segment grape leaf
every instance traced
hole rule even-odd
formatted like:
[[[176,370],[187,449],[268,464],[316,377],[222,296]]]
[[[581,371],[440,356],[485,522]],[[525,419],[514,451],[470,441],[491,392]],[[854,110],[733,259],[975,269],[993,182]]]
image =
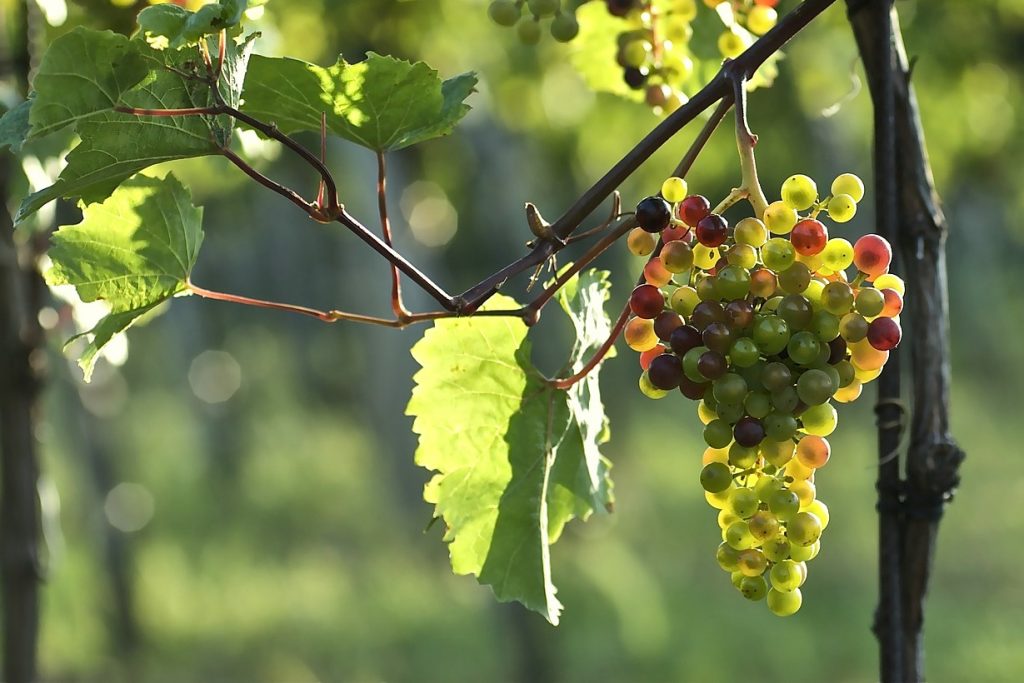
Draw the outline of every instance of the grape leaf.
[[[29,116],[34,100],[30,98],[23,101],[6,112],[0,119],[0,151],[5,147],[9,147],[14,154],[20,152],[23,145],[28,137],[30,129]]]
[[[53,234],[49,255],[53,266],[44,274],[49,285],[73,285],[83,302],[102,300],[108,303],[112,312],[87,334],[93,338],[79,362],[89,380],[96,354],[115,334],[124,330],[140,316],[185,289],[203,239],[202,209],[192,206],[190,192],[172,174],[163,179],[139,175],[121,185],[105,202],[84,206],[82,223],[62,227]]]
[[[220,3],[204,5],[194,12],[173,4],[165,3],[143,9],[139,14],[137,19],[140,29],[149,39],[158,38],[164,39],[169,47],[176,48],[199,41],[205,35],[212,34],[238,25],[247,6],[246,0],[220,0]]]
[[[78,27],[56,39],[45,53],[33,82],[36,96],[30,112],[31,138],[40,137],[49,134],[99,113],[112,110],[124,93],[142,81],[150,71],[136,45],[120,34]]]
[[[301,131],[320,131],[322,114],[326,116],[327,127],[334,134],[375,151],[393,151],[423,141],[448,134],[469,109],[463,102],[473,90],[477,81],[474,74],[468,73],[441,82],[435,71],[422,62],[412,63],[371,52],[363,62],[350,64],[340,58],[333,66],[322,67],[292,58],[253,57],[245,82],[243,110],[256,117],[274,122],[286,133]]]
[[[598,463],[599,480],[595,488],[589,472],[588,455],[606,435],[580,425],[581,413],[570,408],[570,393],[552,388],[532,365],[526,324],[515,318],[484,317],[438,321],[413,348],[413,356],[422,366],[406,413],[415,418],[413,430],[419,435],[416,463],[437,473],[425,488],[424,496],[446,524],[452,567],[457,574],[475,574],[502,601],[517,600],[557,625],[562,607],[555,594],[549,548],[572,517],[587,518],[594,510],[611,507],[611,489],[605,461]],[[589,284],[579,289],[589,294],[566,297],[566,303],[582,321],[599,312],[597,308],[580,309],[593,291]],[[599,400],[580,409],[589,425],[605,422]],[[503,308],[515,307],[514,300],[496,296],[490,305]],[[585,351],[581,343],[575,353]]]
[[[15,220],[21,222],[47,203],[61,197],[79,197],[87,204],[104,200],[125,180],[145,168],[163,162],[219,153],[230,141],[234,120],[227,116],[141,116],[115,111],[112,107],[79,120],[76,128],[81,141],[67,156],[67,164],[55,184],[31,195],[23,201]],[[198,51],[193,48],[178,50],[154,50],[135,40],[133,45],[148,66],[148,75],[133,87],[120,95],[117,105],[146,109],[170,109],[206,107],[216,103],[206,84],[181,74],[200,68]],[[251,36],[240,44],[230,41],[220,85],[224,98],[229,102],[239,102],[240,88],[255,36]]]
[[[598,92],[608,92],[636,102],[641,102],[645,99],[643,90],[633,90],[624,82],[621,70],[617,65],[616,57],[619,34],[628,28],[623,19],[610,15],[603,3],[588,2],[579,7],[577,15],[581,31],[572,42],[571,63],[583,78],[589,88]]]

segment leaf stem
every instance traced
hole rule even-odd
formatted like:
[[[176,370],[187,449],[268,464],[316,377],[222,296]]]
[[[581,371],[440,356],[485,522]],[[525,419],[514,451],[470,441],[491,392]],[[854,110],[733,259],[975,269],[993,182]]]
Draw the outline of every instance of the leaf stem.
[[[393,246],[391,225],[389,221],[386,191],[386,164],[384,152],[378,151],[377,155],[378,178],[377,185],[378,207],[384,242],[389,246]],[[402,319],[408,316],[409,312],[404,306],[402,300],[400,274],[395,262],[390,262],[391,282],[391,306],[396,318]]]

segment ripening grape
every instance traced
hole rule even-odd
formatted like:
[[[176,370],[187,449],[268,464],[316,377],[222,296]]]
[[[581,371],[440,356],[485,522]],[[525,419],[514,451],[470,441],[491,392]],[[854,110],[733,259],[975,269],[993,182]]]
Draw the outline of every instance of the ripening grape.
[[[870,275],[882,275],[888,268],[892,259],[892,249],[888,241],[878,235],[870,234],[860,238],[854,245],[854,263],[859,270]]]
[[[884,289],[882,292],[884,299],[884,307],[880,315],[891,318],[897,316],[901,313],[903,306],[903,298],[896,290],[890,289]]]
[[[792,560],[799,562],[805,562],[814,559],[817,555],[820,548],[820,541],[818,541],[809,546],[798,546],[792,543],[790,550]]]
[[[730,572],[738,571],[739,557],[739,551],[733,548],[727,543],[723,542],[719,546],[716,552],[716,559],[723,570]]]
[[[680,240],[675,240],[665,245],[662,250],[660,256],[663,267],[670,273],[682,273],[691,269],[693,265],[693,251],[686,243]]]
[[[711,205],[707,199],[700,195],[689,195],[679,204],[678,211],[679,218],[690,227],[695,227],[705,217],[710,214]]]
[[[520,5],[513,0],[495,0],[488,6],[488,13],[490,17],[496,24],[507,27],[511,27],[519,21],[521,13]]]
[[[807,176],[798,174],[791,176],[783,183],[780,194],[783,202],[792,209],[802,211],[811,207],[817,199],[817,187],[813,180]]]
[[[830,516],[827,506],[821,501],[816,499],[809,504],[806,509],[806,512],[813,514],[819,519],[822,530],[827,528]]]
[[[799,512],[799,508],[800,504],[798,496],[788,489],[784,489],[777,492],[771,496],[768,502],[769,510],[780,520],[784,522],[790,522]]]
[[[666,348],[662,345],[657,343],[652,349],[642,352],[639,357],[639,363],[642,370],[647,370],[654,358],[666,352]]]
[[[748,521],[748,528],[753,536],[760,542],[775,536],[778,533],[780,526],[778,519],[770,512],[763,510],[758,510]]]
[[[754,576],[743,576],[742,580],[739,582],[738,589],[744,598],[755,602],[764,599],[769,591],[767,583],[761,574]]]
[[[820,520],[813,513],[805,512],[798,512],[794,517],[787,522],[787,536],[792,544],[796,546],[807,546],[811,545],[821,537],[822,527]]]
[[[764,223],[769,231],[774,234],[788,234],[796,224],[798,220],[797,211],[782,201],[778,201],[770,204],[767,208],[764,215]]]
[[[661,257],[653,257],[644,265],[644,276],[647,283],[657,288],[663,287],[671,281],[672,277],[672,273],[664,267]]]
[[[850,173],[844,173],[835,178],[831,186],[831,193],[834,195],[846,194],[852,198],[854,202],[859,202],[863,198],[865,189],[863,183],[859,177]]]
[[[763,298],[771,297],[775,293],[777,286],[777,279],[775,274],[769,269],[759,269],[751,272],[751,293],[755,296]]]
[[[665,310],[654,319],[654,330],[659,339],[663,341],[668,341],[675,330],[683,325],[682,319],[678,314],[673,311]]]
[[[812,219],[807,219],[799,222],[793,227],[790,233],[790,240],[796,252],[804,256],[812,256],[820,253],[826,246],[828,239],[828,233],[826,227],[819,221]]]
[[[901,341],[902,333],[900,325],[893,318],[885,317],[878,317],[868,325],[867,340],[872,347],[881,351],[888,351],[897,347]]]
[[[798,567],[798,563],[791,560],[784,560],[775,564],[770,571],[770,580],[774,589],[781,592],[789,592],[799,588],[802,580],[802,575]]]
[[[574,14],[570,12],[560,12],[554,18],[549,28],[551,34],[554,39],[559,42],[570,42],[578,35],[580,27],[578,22]]]
[[[798,294],[806,290],[811,280],[811,271],[805,264],[798,262],[794,262],[791,266],[778,274],[778,286],[783,291],[790,294]]]
[[[822,306],[824,310],[837,316],[849,313],[854,305],[854,294],[852,288],[845,282],[836,281],[829,283],[823,288],[820,299]]]
[[[627,247],[631,253],[637,256],[647,256],[654,252],[656,247],[657,241],[653,234],[646,231],[641,228],[635,228],[627,235]]]
[[[796,452],[798,460],[807,467],[816,469],[822,467],[828,462],[831,450],[829,442],[824,438],[810,435],[801,439],[797,446]]]
[[[875,348],[867,338],[850,345],[851,355],[851,361],[854,366],[863,370],[874,370],[881,369],[888,359],[889,351]]]
[[[775,9],[766,5],[755,5],[748,14],[747,19],[747,26],[750,31],[756,35],[762,35],[772,29],[775,25],[777,21],[777,13]]]
[[[766,571],[768,562],[763,553],[759,549],[751,548],[740,551],[739,556],[739,571],[748,577],[759,577]]]
[[[677,177],[671,177],[664,181],[661,189],[661,193],[665,200],[674,204],[682,201],[686,198],[688,191],[688,186],[684,179]]]
[[[734,549],[740,551],[746,550],[754,547],[756,540],[750,532],[747,524],[744,520],[733,524],[728,527],[725,533],[725,542]]]
[[[864,317],[857,313],[848,313],[840,320],[840,334],[844,340],[850,343],[858,342],[866,337],[868,328],[868,324]]]
[[[835,401],[842,403],[849,403],[859,398],[863,390],[863,384],[858,380],[854,379],[853,381],[838,390],[834,395]]]
[[[905,283],[899,276],[892,274],[886,273],[875,278],[873,283],[876,289],[880,290],[891,289],[901,296],[905,295]]]
[[[815,500],[816,489],[813,483],[807,479],[794,481],[790,486],[790,490],[798,496],[802,510],[808,505]]]
[[[799,459],[794,457],[786,466],[786,475],[797,481],[805,480],[814,475],[814,470],[811,468],[804,465]]]
[[[762,259],[766,267],[777,273],[780,273],[786,270],[795,262],[796,256],[796,252],[793,246],[788,240],[781,238],[773,238],[768,240],[762,248],[761,253]]]
[[[855,304],[857,313],[867,318],[872,318],[880,315],[884,307],[885,302],[883,293],[876,289],[868,287],[863,287],[857,294]]]
[[[691,315],[694,309],[700,300],[695,289],[688,286],[677,288],[670,297],[670,305],[672,309],[681,315],[687,316]]]
[[[736,265],[748,270],[757,266],[758,257],[757,250],[753,247],[749,245],[737,243],[732,246],[727,250],[726,255],[727,262],[732,265]]]
[[[746,519],[752,517],[758,510],[759,501],[754,490],[748,487],[739,487],[731,490],[729,500],[729,509],[735,514],[742,519]]]
[[[705,270],[709,270],[714,267],[720,258],[720,254],[717,249],[711,248],[697,242],[693,247],[694,263],[697,267]]]
[[[631,294],[629,301],[629,305],[633,313],[641,318],[653,319],[663,311],[665,302],[664,298],[660,290],[657,286],[650,284],[643,284],[636,287]]]
[[[696,227],[696,236],[699,242],[703,245],[710,248],[714,248],[719,246],[725,242],[728,236],[728,224],[725,219],[716,214],[709,214],[699,221]]]
[[[838,223],[843,223],[847,222],[853,218],[857,210],[857,203],[850,195],[844,194],[836,194],[829,201],[826,209],[830,218]]]
[[[653,320],[637,317],[628,321],[624,329],[623,334],[625,340],[628,346],[635,351],[642,352],[652,349],[658,344],[658,338],[654,330]]]

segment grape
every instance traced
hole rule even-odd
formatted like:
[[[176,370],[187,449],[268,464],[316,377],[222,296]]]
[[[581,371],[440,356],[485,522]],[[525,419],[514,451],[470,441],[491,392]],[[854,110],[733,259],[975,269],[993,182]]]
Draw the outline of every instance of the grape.
[[[635,211],[635,217],[638,225],[647,232],[658,233],[669,225],[671,218],[671,206],[661,197],[650,196],[640,201],[637,205]]]
[[[818,311],[813,314],[810,328],[822,341],[831,342],[839,338],[840,330],[840,319],[835,315],[826,311]]]
[[[898,322],[891,318],[885,317],[880,317],[872,321],[868,326],[867,339],[870,345],[874,348],[881,351],[888,351],[897,347],[901,341],[902,331]]]
[[[725,306],[724,311],[726,323],[730,329],[737,331],[743,330],[750,326],[753,322],[754,316],[753,308],[749,301],[742,299],[738,299],[731,302]]]
[[[868,339],[865,339],[850,345],[851,357],[851,361],[854,366],[863,370],[877,370],[883,367],[889,356],[889,351],[875,348]]]
[[[741,299],[745,297],[750,289],[750,274],[746,269],[735,265],[728,265],[722,268],[716,277],[716,287],[718,291],[724,298],[731,299]]]
[[[762,510],[758,510],[748,521],[748,527],[752,535],[759,541],[763,541],[776,535],[780,527],[779,521],[772,513]]]
[[[717,42],[718,48],[724,58],[735,58],[744,52],[751,42],[749,38],[740,33],[739,27],[731,27],[720,35]]]
[[[787,324],[790,329],[797,330],[803,330],[809,327],[813,319],[814,312],[810,302],[804,296],[797,294],[791,294],[782,298],[777,306],[776,313]]]
[[[696,230],[696,236],[699,242],[707,247],[714,248],[719,246],[725,242],[728,236],[728,224],[724,218],[716,214],[708,214],[697,223]]]
[[[753,339],[764,354],[776,354],[786,347],[789,339],[789,327],[783,319],[777,316],[768,315],[755,322],[753,329]]]
[[[636,0],[605,0],[605,2],[608,12],[614,16],[623,17],[627,15],[630,11],[636,7]]]
[[[747,524],[744,520],[731,525],[726,529],[725,536],[725,542],[734,549],[741,551],[752,548],[756,544],[756,540],[750,532]]]
[[[648,260],[644,267],[644,277],[647,283],[659,288],[665,286],[671,281],[672,275],[664,266],[660,257],[653,257]]]
[[[843,238],[833,238],[828,240],[825,247],[821,253],[823,264],[831,270],[837,272],[844,270],[853,264],[854,252],[853,245]]]
[[[775,411],[766,416],[763,421],[768,439],[774,442],[788,442],[796,432],[798,425],[796,419],[790,414],[794,408],[790,407],[787,411],[781,412]],[[790,388],[791,395],[795,398],[795,392]],[[780,409],[778,405],[776,409]]]
[[[715,322],[708,325],[702,333],[703,344],[713,351],[717,351],[721,354],[727,353],[731,346],[733,338],[733,334],[729,327],[725,324],[720,322]]]
[[[778,274],[778,285],[781,290],[787,293],[794,294],[798,294],[806,290],[809,285],[811,278],[811,271],[805,264],[798,262],[794,262],[790,267]]]
[[[858,292],[855,303],[857,312],[866,317],[874,317],[880,315],[884,307],[884,294],[879,290],[868,287],[864,287]]]
[[[659,341],[654,329],[653,321],[649,319],[639,318],[634,318],[626,323],[624,330],[624,338],[628,346],[635,351],[642,352],[649,350],[655,347]]]
[[[764,222],[767,228],[771,233],[781,235],[789,233],[796,224],[798,220],[798,216],[796,211],[781,200],[770,204],[767,208],[764,215]]]
[[[728,422],[721,419],[717,419],[706,425],[703,434],[706,443],[710,446],[718,448],[723,448],[729,445],[732,441],[732,429]]]
[[[805,175],[793,175],[784,182],[781,189],[782,201],[791,208],[798,211],[806,210],[812,206],[817,198],[817,190],[816,185],[812,179]]]
[[[770,465],[777,467],[781,467],[790,461],[793,456],[795,449],[795,444],[787,438],[785,441],[777,441],[767,440],[763,442],[759,448],[761,454]],[[766,504],[770,502],[770,494],[769,499],[765,499]]]
[[[748,390],[746,382],[740,375],[733,373],[729,373],[715,381],[713,385],[713,396],[718,401],[728,403],[741,403],[746,396]]]
[[[744,406],[747,412],[751,417],[760,419],[766,417],[772,410],[770,395],[761,391],[751,391],[744,401]]]
[[[866,337],[868,328],[868,324],[864,317],[857,313],[848,313],[840,320],[840,333],[843,339],[850,343],[858,342]]]
[[[827,506],[821,500],[813,500],[807,507],[806,512],[813,514],[819,519],[822,530],[827,528],[830,516]]]
[[[753,489],[746,487],[739,487],[731,490],[729,496],[729,509],[740,518],[745,519],[750,518],[758,509],[759,502],[756,494]]]
[[[854,294],[852,288],[845,282],[836,281],[825,285],[820,299],[823,307],[827,311],[838,316],[843,315],[850,312],[854,304]]]
[[[662,108],[668,103],[673,93],[671,87],[663,83],[648,86],[645,92],[645,100],[649,107],[654,108]]]
[[[764,578],[759,575],[754,576],[744,576],[740,582],[738,588],[743,597],[752,601],[759,601],[765,598],[768,592],[768,585]]]
[[[704,490],[714,493],[718,493],[724,491],[730,487],[732,483],[732,475],[729,466],[720,462],[714,462],[705,466],[700,473],[700,482]]]
[[[837,337],[828,342],[830,351],[828,360],[827,362],[831,365],[835,365],[844,360],[848,347],[847,342],[840,337]],[[839,385],[843,385],[841,381]]]
[[[491,19],[497,24],[503,26],[510,27],[516,24],[520,17],[521,13],[520,6],[513,0],[495,0],[488,6],[488,13]]]
[[[689,325],[684,325],[673,330],[669,337],[669,344],[675,353],[682,356],[692,349],[701,346],[702,342],[702,335],[697,329]]]
[[[828,239],[828,233],[826,227],[819,221],[812,219],[806,219],[797,223],[790,232],[790,240],[797,252],[805,256],[812,256],[820,253],[826,246]]]
[[[680,382],[680,392],[686,397],[692,400],[702,399],[710,386],[708,382],[698,382],[691,380],[684,372],[684,376]]]
[[[560,0],[528,0],[528,5],[530,10],[535,16],[542,17],[553,15],[559,10],[560,4]]]
[[[880,275],[874,279],[875,288],[879,290],[891,289],[901,296],[905,295],[905,283],[901,278],[893,274],[886,274]]]
[[[821,535],[822,527],[820,520],[812,513],[806,512],[798,512],[787,524],[787,536],[792,544],[798,546],[807,546],[811,545],[819,539]]]
[[[726,254],[726,258],[729,264],[742,267],[747,270],[753,268],[757,265],[758,257],[756,249],[750,245],[742,244],[736,244],[728,248]]]
[[[758,456],[758,450],[755,448],[750,448],[734,443],[729,447],[728,458],[729,465],[741,469],[747,469],[751,467],[756,463]]]
[[[730,572],[738,571],[739,561],[739,551],[731,547],[727,543],[723,542],[719,546],[716,552],[716,559],[720,567],[724,570]]]
[[[859,381],[855,379],[848,383],[838,390],[834,395],[835,401],[842,403],[849,403],[859,398],[863,390],[863,384]]]
[[[694,258],[694,264],[701,269],[708,270],[714,268],[720,257],[717,249],[709,248],[699,243],[693,246]]]
[[[652,384],[656,387],[663,390],[670,390],[678,387],[683,373],[681,360],[677,356],[669,354],[663,354],[653,360],[648,371],[649,378]]]
[[[687,316],[691,315],[695,307],[700,301],[695,289],[688,286],[683,286],[674,291],[670,299],[670,305],[672,309],[681,315]]]
[[[739,556],[739,571],[748,577],[759,577],[764,573],[767,568],[767,560],[761,551],[753,548],[740,551]]]
[[[755,296],[763,298],[768,298],[776,291],[777,285],[777,280],[775,275],[771,270],[765,269],[760,269],[751,272],[751,293]]]
[[[772,562],[780,562],[789,558],[791,553],[791,543],[784,537],[780,536],[776,536],[762,543],[762,551],[768,560]]]
[[[702,355],[708,351],[707,347],[702,346],[698,346],[691,349],[684,354],[682,358],[684,375],[697,383],[706,383],[708,379],[699,372],[699,360]]]
[[[688,191],[687,183],[684,179],[677,177],[671,177],[663,182],[661,192],[666,201],[672,203],[676,203],[680,202],[686,198]]]
[[[520,41],[526,45],[535,45],[540,42],[541,34],[540,23],[536,20],[525,19],[517,23],[517,35]]]
[[[619,65],[626,68],[631,67],[638,68],[643,66],[648,60],[652,54],[653,48],[652,44],[647,40],[643,38],[631,40],[622,44],[616,56]]]
[[[799,497],[787,488],[777,492],[771,496],[768,502],[769,509],[780,521],[789,522],[799,513]],[[789,540],[795,544],[790,537]]]
[[[690,317],[690,324],[700,330],[704,329],[713,322],[726,322],[724,310],[720,303],[716,301],[702,301],[695,306]]]
[[[663,265],[666,270],[671,273],[681,273],[690,270],[693,265],[693,253],[691,248],[683,241],[678,240],[667,243],[663,248],[660,257]]]
[[[845,194],[849,196],[856,202],[860,202],[864,195],[864,184],[858,176],[848,173],[844,173],[837,177],[833,182],[831,186],[831,191],[833,195]]]
[[[778,273],[786,270],[795,262],[796,256],[796,252],[793,246],[789,241],[782,238],[772,238],[766,242],[761,251],[762,259],[766,267]]]
[[[634,314],[641,318],[649,319],[653,319],[664,310],[664,298],[658,287],[650,284],[643,284],[636,287],[631,294],[629,301],[630,308]]]
[[[689,245],[692,241],[692,235],[690,229],[682,225],[670,224],[670,226],[664,229],[661,234],[663,242],[667,244],[676,241],[683,241]]]
[[[728,453],[723,449],[717,449],[709,447],[705,449],[705,450],[702,460],[704,465],[709,464],[712,462],[728,463]]]
[[[659,314],[654,320],[654,330],[659,339],[663,341],[668,341],[673,331],[677,328],[682,326],[683,322],[679,315],[674,312],[666,310]]]
[[[647,232],[640,228],[635,228],[627,235],[627,247],[631,253],[637,256],[648,256],[655,250],[657,240],[652,234]]]
[[[820,405],[813,406],[804,411],[801,416],[801,421],[803,425],[803,429],[809,434],[819,436],[828,436],[834,431],[837,424],[837,416],[835,408],[827,402]]]
[[[819,352],[819,342],[816,335],[805,331],[796,333],[791,337],[787,346],[787,352],[790,358],[797,364],[806,366],[811,364],[817,359]],[[804,373],[801,377],[801,380],[808,374]]]
[[[648,373],[644,372],[640,377],[639,384],[640,391],[647,397],[653,399],[660,399],[667,396],[668,392],[658,388],[651,383]]]
[[[790,554],[791,552],[791,559],[798,562],[803,562],[811,560],[817,555],[818,549],[820,549],[820,541],[806,547],[791,544]]]
[[[718,379],[726,373],[728,367],[728,363],[724,355],[714,351],[707,351],[698,359],[697,368],[699,373],[710,380]]]
[[[793,379],[790,369],[785,364],[778,362],[771,362],[766,365],[762,373],[762,384],[770,392],[781,390],[792,385]]]
[[[870,275],[882,275],[888,268],[892,259],[892,249],[888,241],[880,236],[871,234],[860,238],[854,245],[854,263],[859,270]]]
[[[690,195],[680,202],[678,209],[679,218],[685,222],[688,226],[696,227],[701,220],[710,214],[711,205],[705,197],[700,195]]]
[[[644,88],[647,82],[649,71],[644,67],[625,67],[623,70],[623,81],[633,90],[639,90]]]
[[[736,443],[749,448],[755,447],[763,441],[765,437],[765,430],[762,424],[758,419],[751,417],[744,417],[735,424],[733,432]]]
[[[642,370],[647,370],[654,358],[666,352],[666,348],[662,345],[658,344],[651,349],[640,353],[639,359],[640,365]]]
[[[903,297],[895,290],[889,289],[882,290],[885,303],[881,315],[885,317],[895,317],[901,313],[903,306]]]
[[[816,489],[813,483],[807,479],[801,479],[793,482],[790,486],[790,490],[798,496],[802,509],[814,501],[816,493]]]
[[[856,213],[857,209],[857,203],[850,195],[844,194],[837,194],[830,199],[827,206],[827,211],[830,217],[838,223],[845,223],[852,219]]]
[[[701,274],[696,281],[696,288],[697,294],[701,301],[705,301],[712,300],[717,301],[721,298],[718,293],[716,287],[717,283],[715,277]]]
[[[799,588],[802,581],[802,574],[799,569],[798,563],[791,560],[784,560],[777,563],[771,568],[770,575],[771,584],[776,591],[783,592],[789,592]]]
[[[764,476],[758,480],[754,487],[759,499],[763,502],[767,503],[768,498],[776,492],[782,489],[783,483],[777,478],[769,476]],[[758,516],[765,511],[758,511]],[[758,449],[759,453],[763,448]]]
[[[737,223],[734,229],[734,235],[735,241],[739,244],[744,244],[752,247],[759,248],[765,243],[769,236],[767,228],[763,222],[753,217],[749,217],[741,220]]]
[[[554,39],[559,42],[570,42],[578,35],[580,27],[574,14],[567,12],[557,14],[553,20],[549,28],[551,34]]]
[[[770,30],[774,27],[777,21],[777,11],[771,7],[764,5],[755,5],[748,14],[747,19],[747,26],[751,32],[757,35],[762,35]]]
[[[733,363],[739,367],[748,367],[754,365],[759,360],[760,352],[755,342],[749,338],[743,337],[736,340],[733,344],[730,350],[729,355]]]

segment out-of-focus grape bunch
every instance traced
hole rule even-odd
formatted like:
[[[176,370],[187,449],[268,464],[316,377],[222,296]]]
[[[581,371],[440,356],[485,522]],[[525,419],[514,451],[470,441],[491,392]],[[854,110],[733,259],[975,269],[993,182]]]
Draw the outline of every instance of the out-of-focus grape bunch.
[[[521,42],[532,45],[539,42],[546,30],[558,41],[574,43],[573,62],[593,90],[610,92],[638,101],[645,101],[656,113],[665,114],[675,110],[709,80],[724,58],[735,58],[776,24],[776,0],[494,0],[488,8],[491,19],[503,26],[514,27]],[[769,60],[750,81],[750,87],[769,85],[777,73],[777,56]]]
[[[853,218],[865,188],[856,175],[844,174],[835,179],[828,194],[822,199],[812,178],[795,174],[781,186],[781,200],[769,204],[761,216],[744,218],[732,226],[723,215],[731,200],[713,208],[704,196],[690,194],[682,178],[668,178],[659,195],[646,198],[636,208],[637,227],[628,236],[627,245],[634,254],[649,258],[644,269],[645,282],[636,287],[630,298],[631,317],[623,331],[627,344],[640,354],[640,391],[654,400],[678,391],[695,402],[707,445],[699,478],[708,503],[717,510],[723,541],[717,552],[717,561],[746,599],[765,600],[770,611],[783,617],[796,612],[802,603],[800,588],[807,576],[806,563],[818,555],[821,534],[829,522],[828,508],[818,499],[814,474],[828,463],[832,451],[827,439],[838,423],[833,401],[845,404],[861,396],[862,386],[879,376],[891,350],[900,343],[904,282],[889,271],[893,250],[884,238],[870,233],[853,243],[830,235],[822,217],[841,224]]]

